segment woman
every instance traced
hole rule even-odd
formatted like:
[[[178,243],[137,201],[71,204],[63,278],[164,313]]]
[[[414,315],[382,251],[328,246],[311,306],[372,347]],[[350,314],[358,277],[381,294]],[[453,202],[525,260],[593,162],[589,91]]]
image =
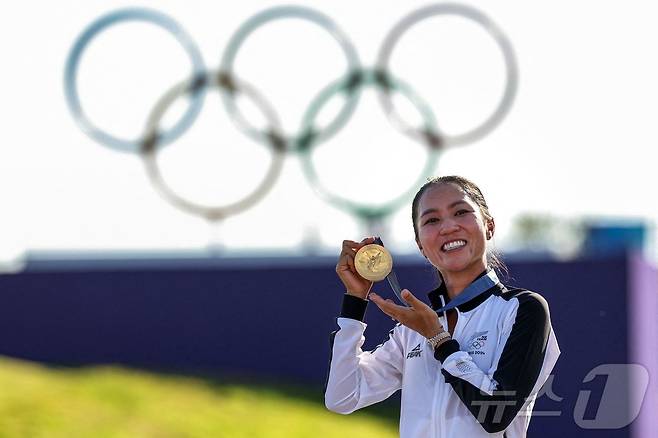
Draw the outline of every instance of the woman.
[[[422,437],[525,437],[537,393],[548,377],[560,353],[551,325],[547,302],[539,294],[521,289],[510,289],[500,283],[493,268],[501,267],[494,254],[487,254],[487,241],[494,236],[495,224],[482,193],[476,185],[463,177],[447,176],[431,180],[418,191],[412,204],[412,220],[419,250],[439,272],[441,286],[429,294],[431,308],[405,289],[401,295],[410,307],[398,305],[373,293],[369,293],[372,283],[359,276],[354,267],[354,257],[358,249],[374,241],[371,237],[359,242],[345,241],[335,270],[346,289],[341,314],[337,321],[340,329],[332,334],[332,356],[325,397],[327,409],[345,414],[385,399],[397,390],[402,389],[400,432],[401,438]],[[361,351],[366,325],[363,321],[368,300],[373,302],[385,313],[399,322],[391,331],[387,340],[371,352]]]

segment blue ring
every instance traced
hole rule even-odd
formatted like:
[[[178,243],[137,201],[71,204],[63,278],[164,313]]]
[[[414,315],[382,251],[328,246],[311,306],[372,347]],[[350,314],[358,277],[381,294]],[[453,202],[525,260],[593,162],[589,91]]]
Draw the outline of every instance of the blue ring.
[[[183,47],[189,56],[192,64],[192,75],[197,75],[205,72],[205,66],[199,49],[184,29],[170,17],[160,12],[151,9],[141,8],[127,8],[114,11],[100,17],[90,24],[80,35],[73,46],[67,59],[64,78],[64,85],[66,101],[74,119],[81,129],[93,139],[102,144],[118,151],[138,153],[142,139],[130,140],[118,138],[106,132],[94,125],[83,111],[77,89],[77,72],[80,59],[89,42],[106,28],[123,21],[146,21],[161,27],[171,33]],[[161,144],[166,144],[172,142],[191,126],[201,110],[203,102],[204,93],[197,93],[191,99],[190,105],[181,118],[173,127],[162,133]]]

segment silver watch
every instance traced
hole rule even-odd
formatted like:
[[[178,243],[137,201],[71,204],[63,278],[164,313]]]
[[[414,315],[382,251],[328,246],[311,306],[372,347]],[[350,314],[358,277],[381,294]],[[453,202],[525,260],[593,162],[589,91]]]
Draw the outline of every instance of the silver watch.
[[[431,349],[435,349],[438,344],[445,340],[450,338],[451,336],[449,332],[447,331],[443,331],[432,337],[427,340],[428,344],[433,348]]]

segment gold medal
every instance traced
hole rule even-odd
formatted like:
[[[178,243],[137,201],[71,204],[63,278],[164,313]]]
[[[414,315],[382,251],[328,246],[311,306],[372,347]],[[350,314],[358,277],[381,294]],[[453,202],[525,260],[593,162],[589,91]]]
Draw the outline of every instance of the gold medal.
[[[382,281],[391,272],[393,264],[391,254],[383,246],[376,244],[368,244],[359,249],[356,254],[354,260],[356,269],[359,275],[370,281]]]

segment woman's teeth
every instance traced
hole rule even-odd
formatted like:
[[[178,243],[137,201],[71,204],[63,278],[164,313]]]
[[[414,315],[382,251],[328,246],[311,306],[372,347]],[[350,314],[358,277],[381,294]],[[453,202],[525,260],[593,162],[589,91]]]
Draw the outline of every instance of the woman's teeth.
[[[457,241],[452,241],[447,243],[442,246],[442,250],[445,251],[449,251],[464,246],[467,242],[463,240],[455,240]]]

